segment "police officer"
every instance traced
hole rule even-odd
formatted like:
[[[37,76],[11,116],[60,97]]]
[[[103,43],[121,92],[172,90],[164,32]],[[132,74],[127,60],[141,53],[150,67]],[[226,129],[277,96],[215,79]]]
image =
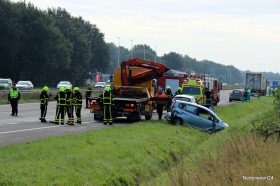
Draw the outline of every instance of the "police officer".
[[[66,95],[64,87],[60,87],[59,91],[55,98],[55,100],[57,100],[56,114],[55,119],[55,124],[59,124],[59,120],[61,125],[64,125],[64,120],[66,105]]]
[[[68,118],[67,124],[70,125],[74,125],[74,121],[73,108],[73,99],[74,95],[72,91],[70,86],[67,86],[66,89],[66,111]]]
[[[89,83],[85,94],[86,100],[86,107],[84,108],[89,108],[89,97],[90,97],[92,92],[92,88],[91,87]]]
[[[174,94],[174,98],[177,94],[178,95],[182,94],[182,88],[180,87],[179,86],[177,90]]]
[[[82,101],[82,95],[79,88],[77,87],[74,88],[74,93],[73,104],[75,108],[76,118],[77,116],[77,121],[76,123],[80,124],[82,123],[81,119],[81,115]]]
[[[12,88],[11,88],[9,93],[8,96],[8,100],[10,103],[12,108],[12,112],[11,116],[15,116],[13,115],[17,116],[18,112],[18,100],[20,100],[20,94],[19,89],[16,88],[16,83],[13,83]]]
[[[104,125],[108,125],[106,124],[109,123],[109,125],[113,125],[112,112],[113,96],[110,92],[111,88],[108,86],[104,88],[106,89],[105,90],[103,94],[99,95],[99,100],[103,105],[103,109],[104,117],[103,119]]]
[[[170,110],[171,105],[173,96],[173,94],[170,86],[168,86],[166,87],[165,96],[166,94],[167,98],[169,98],[166,102],[166,109],[168,113]]]
[[[39,118],[41,121],[42,122],[47,122],[45,118],[47,113],[48,99],[51,95],[52,94],[48,94],[48,92],[49,88],[46,86],[44,86],[41,92],[40,97],[40,103],[41,117]]]

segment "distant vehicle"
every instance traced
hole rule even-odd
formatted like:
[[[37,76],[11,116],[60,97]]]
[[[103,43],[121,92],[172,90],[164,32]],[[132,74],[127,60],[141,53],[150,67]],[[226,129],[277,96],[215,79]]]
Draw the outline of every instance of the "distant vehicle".
[[[232,90],[232,91],[229,95],[229,102],[236,101],[242,101],[242,98],[244,94],[244,91],[240,90]]]
[[[98,82],[95,84],[95,88],[105,88],[106,84],[107,86],[106,82]]]
[[[17,88],[21,90],[30,90],[34,88],[34,86],[31,81],[18,81],[17,85],[16,83],[16,88]]]
[[[251,90],[251,95],[254,96],[265,96],[267,91],[267,83],[268,85],[267,79],[265,74],[257,73],[246,73],[246,81],[245,88],[246,90],[249,89]]]
[[[180,94],[181,95],[177,95],[172,99],[172,103],[173,103],[177,100],[180,100],[189,102],[194,103],[198,103],[197,99],[193,96]]]
[[[8,78],[0,78],[0,90],[9,90],[11,88],[12,84],[12,80]]]
[[[68,81],[61,81],[57,86],[57,88],[63,87],[66,88],[68,86],[70,86],[72,90],[72,84]]]
[[[178,100],[176,100],[174,104],[173,104],[171,108],[171,112],[168,112],[166,116],[167,121],[170,123],[178,125],[190,126],[194,128],[196,128],[209,133],[213,133],[226,128],[228,127],[228,124],[224,123],[213,111],[201,105],[184,101]]]

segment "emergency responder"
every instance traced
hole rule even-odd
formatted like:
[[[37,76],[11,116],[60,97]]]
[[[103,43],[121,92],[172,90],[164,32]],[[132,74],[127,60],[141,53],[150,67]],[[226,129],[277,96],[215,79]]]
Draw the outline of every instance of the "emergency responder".
[[[173,96],[173,94],[170,86],[167,86],[166,89],[165,93],[167,97],[168,98],[169,98],[166,102],[166,109],[168,113],[170,110],[171,105]]]
[[[51,94],[48,94],[48,92],[49,88],[46,86],[44,86],[41,92],[40,97],[40,106],[41,114],[39,120],[40,118],[41,122],[47,122],[47,120],[45,119],[47,112],[48,100],[50,96],[51,98]]]
[[[179,86],[177,90],[174,94],[174,98],[177,94],[178,95],[182,94],[182,88],[180,87]]]
[[[164,106],[166,102],[165,100],[160,100],[156,101],[156,106],[159,120],[161,120]],[[160,90],[159,88],[158,93],[156,93],[155,98],[167,98],[166,94],[164,93],[163,92],[161,88]]]
[[[89,83],[85,94],[86,100],[86,107],[84,108],[89,108],[89,97],[90,97],[92,92],[92,88],[91,87]]]
[[[60,87],[59,91],[55,98],[55,100],[57,100],[56,114],[55,119],[55,124],[59,124],[59,120],[61,125],[64,125],[64,120],[66,105],[66,95],[64,87]]]
[[[73,98],[74,96],[70,86],[67,86],[66,89],[66,111],[68,118],[67,124],[70,125],[74,125],[74,121],[73,108],[74,110],[73,105]]]
[[[12,112],[11,116],[15,116],[13,115],[17,116],[18,114],[18,102],[20,99],[20,93],[18,88],[16,88],[16,83],[13,83],[13,84],[8,95],[8,100],[10,103],[12,108]]]
[[[113,97],[113,96],[110,91],[111,91],[111,89],[108,85],[107,87],[106,85],[104,93],[99,95],[99,99],[98,99],[101,104],[103,104],[103,109],[104,117],[103,119],[104,125],[108,125],[106,124],[109,123],[109,125],[113,125],[112,113]]]
[[[75,108],[76,118],[77,116],[77,121],[76,123],[80,124],[82,123],[81,119],[81,115],[82,101],[82,95],[79,88],[77,87],[74,88],[74,93],[73,104]]]

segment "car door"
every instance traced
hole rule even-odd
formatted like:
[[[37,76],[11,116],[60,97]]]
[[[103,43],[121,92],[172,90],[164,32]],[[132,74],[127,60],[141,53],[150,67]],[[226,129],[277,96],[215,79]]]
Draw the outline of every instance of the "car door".
[[[197,107],[192,105],[186,104],[186,105],[183,110],[182,117],[183,121],[183,125],[187,125],[191,126],[195,128],[199,128],[198,124],[198,120],[200,119],[198,115],[198,109]]]
[[[205,109],[200,107],[199,110],[199,117],[200,117],[198,121],[199,128],[205,131],[211,131],[215,126],[214,122],[215,120],[215,116],[212,115],[209,111]]]

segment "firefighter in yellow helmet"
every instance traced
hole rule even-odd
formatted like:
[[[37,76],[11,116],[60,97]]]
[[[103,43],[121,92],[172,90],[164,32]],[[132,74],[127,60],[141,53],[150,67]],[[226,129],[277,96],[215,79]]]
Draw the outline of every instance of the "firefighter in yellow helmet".
[[[67,86],[66,89],[66,111],[68,118],[67,124],[70,125],[74,125],[74,116],[73,111],[74,113],[73,108],[74,110],[73,105],[73,99],[74,95],[70,86]]]
[[[165,93],[167,97],[168,98],[169,98],[166,102],[166,109],[168,113],[170,110],[171,105],[173,97],[173,94],[170,86],[167,86],[165,92]]]
[[[81,119],[81,115],[82,101],[82,95],[79,88],[77,87],[74,88],[74,92],[73,103],[77,119],[76,123],[80,124],[82,123]]]
[[[41,114],[39,120],[40,118],[41,122],[47,122],[47,120],[45,119],[47,112],[48,100],[50,96],[51,98],[51,94],[48,94],[49,87],[45,86],[44,86],[41,92],[40,97],[40,106]]]
[[[64,119],[66,107],[66,95],[64,87],[60,87],[59,91],[55,98],[55,100],[57,100],[56,114],[55,119],[55,124],[59,124],[64,125]]]
[[[178,95],[182,94],[182,88],[180,87],[179,86],[177,90],[174,94],[174,98],[177,94]]]
[[[99,101],[102,105],[103,103],[103,111],[104,115],[103,119],[104,125],[108,125],[106,124],[109,123],[109,125],[113,125],[112,113],[113,97],[113,96],[110,91],[111,91],[111,89],[108,85],[107,87],[106,85],[104,93],[100,95],[99,96]]]

